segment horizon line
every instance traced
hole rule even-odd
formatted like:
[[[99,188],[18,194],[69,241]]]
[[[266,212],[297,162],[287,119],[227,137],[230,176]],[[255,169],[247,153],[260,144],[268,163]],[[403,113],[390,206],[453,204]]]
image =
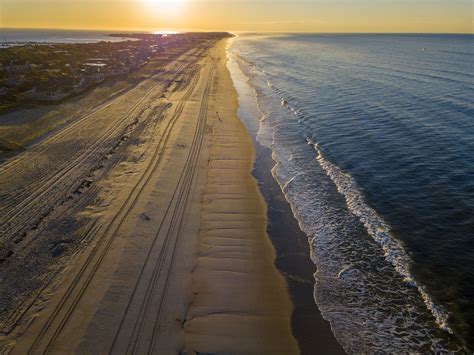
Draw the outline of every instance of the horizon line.
[[[474,35],[474,32],[413,32],[407,31],[373,32],[353,31],[349,32],[339,31],[290,31],[292,30],[284,31],[265,31],[233,30],[206,30],[184,29],[150,29],[152,28],[144,29],[135,29],[127,28],[117,29],[109,28],[111,29],[91,28],[73,28],[51,27],[25,27],[7,26],[5,27],[0,27],[0,29],[21,30],[54,30],[77,31],[117,32],[118,31],[122,32],[139,33],[167,32],[184,33],[193,33],[226,32],[232,34],[243,34],[247,33],[264,34],[372,34],[376,35],[390,34],[423,35],[421,34],[454,35]]]

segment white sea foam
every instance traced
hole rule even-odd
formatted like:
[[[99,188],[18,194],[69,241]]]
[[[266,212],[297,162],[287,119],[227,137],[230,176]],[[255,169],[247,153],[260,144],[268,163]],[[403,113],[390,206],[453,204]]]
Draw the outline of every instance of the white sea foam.
[[[408,255],[402,243],[393,236],[389,225],[379,216],[375,210],[368,205],[362,193],[353,178],[325,158],[318,144],[308,139],[308,143],[312,145],[317,153],[316,158],[318,162],[335,184],[338,190],[345,198],[347,206],[352,213],[358,217],[365,227],[372,238],[382,247],[385,257],[403,277],[406,282],[412,286],[417,288],[421,295],[427,308],[430,310],[440,328],[450,333],[453,333],[448,324],[449,315],[445,310],[435,304],[422,286],[417,283],[410,271],[411,259]]]
[[[301,140],[305,135],[294,133],[299,126],[304,126],[305,115],[301,109],[294,107],[292,98],[276,88],[272,79],[249,61],[241,57],[234,57],[237,67],[247,78],[256,100],[257,113],[254,118],[259,120],[257,139],[262,145],[272,149],[275,164],[272,173],[286,197],[301,228],[309,237],[312,259],[318,268],[315,278],[315,300],[324,318],[330,322],[334,333],[347,352],[375,351],[414,352],[426,346],[435,352],[443,351],[444,347],[432,329],[436,329],[433,321],[427,321],[432,313],[440,329],[451,332],[446,311],[434,303],[426,292],[416,281],[410,272],[411,261],[401,242],[391,235],[390,227],[367,203],[353,178],[326,159],[317,144],[310,142],[318,154],[309,158],[301,155]],[[332,206],[331,199],[327,194],[328,182],[336,187],[345,202],[348,212],[338,217],[338,209]],[[349,214],[361,223],[371,238],[373,246],[351,236]],[[384,261],[381,270],[374,273],[368,272],[380,259]],[[406,282],[399,278],[391,275],[400,274]],[[287,103],[280,107],[281,98]],[[360,334],[354,338],[354,332]],[[309,163],[315,158],[314,164]]]

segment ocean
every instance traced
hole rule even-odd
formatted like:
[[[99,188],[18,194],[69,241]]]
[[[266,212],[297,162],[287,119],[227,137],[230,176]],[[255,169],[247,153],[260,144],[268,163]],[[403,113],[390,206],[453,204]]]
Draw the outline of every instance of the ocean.
[[[123,38],[107,36],[110,34],[115,32],[111,31],[99,31],[77,30],[66,30],[44,29],[22,29],[0,28],[0,48],[20,44],[27,42],[44,43],[50,44],[59,43],[96,43],[101,41],[116,42],[125,40]]]
[[[228,50],[229,66],[240,101],[239,115],[260,144],[271,149],[275,165],[272,172],[310,244],[312,260],[317,268],[314,278],[314,299],[324,318],[329,322],[336,338],[348,353],[465,352],[474,350],[474,35],[321,35],[301,34],[276,35],[246,34],[234,39]]]

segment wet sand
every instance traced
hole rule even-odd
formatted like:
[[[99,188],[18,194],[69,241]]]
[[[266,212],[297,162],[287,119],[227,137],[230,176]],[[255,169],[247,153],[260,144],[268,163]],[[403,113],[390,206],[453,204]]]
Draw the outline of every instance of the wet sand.
[[[215,113],[211,129],[210,148],[206,183],[202,198],[201,221],[197,264],[193,274],[192,292],[194,296],[185,323],[185,348],[202,353],[273,353],[292,354],[298,351],[290,329],[290,316],[292,309],[284,279],[274,267],[275,254],[274,249],[266,233],[266,206],[255,181],[250,174],[255,156],[251,140],[245,128],[236,115],[238,103],[231,79],[226,67],[224,49],[218,51],[215,106],[212,113]]]
[[[276,250],[277,257],[275,264],[278,270],[285,276],[294,308],[291,322],[294,335],[298,342],[301,354],[305,355],[318,354],[345,354],[343,348],[337,341],[331,329],[329,322],[324,319],[317,307],[313,296],[315,279],[313,275],[317,270],[311,259],[308,238],[301,230],[288,202],[271,172],[276,162],[272,159],[272,153],[270,149],[264,147],[254,140],[257,156],[254,166],[253,174],[258,181],[260,189],[268,207],[268,221],[267,232]]]
[[[28,307],[24,307],[16,328],[1,340],[2,352],[21,353],[154,353],[298,353],[296,340],[292,336],[290,320],[293,307],[289,297],[285,280],[274,267],[275,251],[266,233],[266,206],[255,181],[250,174],[255,156],[250,138],[237,116],[237,98],[226,66],[225,41],[221,42],[200,60],[198,70],[193,66],[183,67],[182,79],[161,94],[158,86],[153,86],[153,95],[143,95],[142,105],[131,116],[146,113],[151,122],[141,129],[131,128],[116,151],[104,150],[109,159],[115,162],[105,172],[89,178],[76,190],[80,196],[86,196],[66,218],[53,214],[44,229],[55,223],[48,235],[65,234],[53,248],[64,247],[79,229],[81,248],[61,254],[62,266],[51,278],[38,279],[46,283]],[[44,203],[42,196],[52,196],[54,190],[38,197]],[[44,249],[51,251],[51,245],[44,241]],[[112,114],[123,108],[111,106]],[[61,142],[62,133],[55,142]]]

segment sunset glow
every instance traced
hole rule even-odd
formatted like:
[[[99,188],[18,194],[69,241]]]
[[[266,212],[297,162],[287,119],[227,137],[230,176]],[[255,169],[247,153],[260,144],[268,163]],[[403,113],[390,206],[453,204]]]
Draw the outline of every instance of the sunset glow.
[[[171,17],[169,16],[175,17],[180,15],[184,12],[184,7],[189,0],[141,0],[145,3],[146,9],[150,11],[154,14],[161,17]]]
[[[276,1],[224,0],[78,0],[2,0],[0,7],[0,27],[38,28],[115,29],[142,30],[151,31],[163,29],[171,31],[187,31],[191,30],[206,31],[218,30],[235,31],[302,32],[414,32],[473,33],[471,0],[461,0],[443,1],[431,0],[412,2],[401,0],[388,1],[362,0],[349,1],[337,0],[280,0]]]
[[[334,354],[474,354],[474,126],[474,0],[0,0],[0,354]]]

